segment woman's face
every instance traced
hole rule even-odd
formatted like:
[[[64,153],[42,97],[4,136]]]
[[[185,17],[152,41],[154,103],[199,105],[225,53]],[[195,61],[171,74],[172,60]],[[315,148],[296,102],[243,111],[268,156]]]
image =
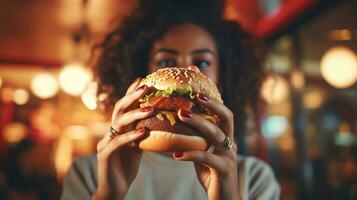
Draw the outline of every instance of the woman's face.
[[[182,24],[174,27],[168,30],[163,37],[154,43],[153,48],[150,53],[149,62],[149,72],[151,73],[165,67],[187,67],[191,65],[195,65],[208,77],[217,84],[219,72],[218,67],[219,62],[217,49],[213,36],[199,26],[192,24]]]

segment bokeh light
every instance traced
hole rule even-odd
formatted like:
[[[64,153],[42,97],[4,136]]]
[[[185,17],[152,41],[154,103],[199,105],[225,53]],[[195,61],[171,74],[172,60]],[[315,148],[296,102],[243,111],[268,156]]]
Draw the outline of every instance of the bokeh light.
[[[19,142],[26,137],[27,133],[27,128],[24,124],[20,123],[11,123],[4,127],[3,136],[4,140],[9,143],[15,143]]]
[[[59,76],[59,80],[61,88],[68,94],[72,95],[73,96],[79,96],[85,89],[88,83],[90,83],[92,77],[90,72],[85,69],[84,67],[79,64],[74,63],[72,64],[66,65],[61,71]]]
[[[316,90],[312,90],[305,93],[303,97],[303,104],[305,108],[310,109],[314,109],[319,108],[322,104],[324,100],[324,93],[322,91],[315,89]]]
[[[357,59],[355,53],[350,49],[342,46],[338,46],[332,48],[326,52],[323,56],[321,60],[320,67],[321,73],[323,77],[328,83],[337,88],[346,88],[352,86],[356,82],[357,78]]]
[[[293,87],[300,90],[304,87],[305,83],[305,78],[303,72],[302,72],[298,70],[293,70],[295,71],[292,71],[290,79],[291,79],[291,83]]]
[[[334,143],[338,146],[351,146],[355,143],[356,139],[356,137],[352,132],[351,134],[351,129],[350,125],[345,122],[343,123],[341,123],[338,133],[335,135],[334,139]]]
[[[331,40],[342,41],[347,41],[352,39],[353,34],[351,30],[347,29],[336,29],[338,30],[334,30],[329,33],[329,37]]]
[[[2,101],[7,102],[8,102],[12,101],[13,97],[13,94],[14,90],[12,88],[6,87],[2,89],[1,94]]]
[[[81,140],[86,139],[90,137],[89,129],[85,126],[79,125],[70,125],[64,130],[64,134],[66,134],[70,139],[75,140]]]
[[[282,134],[281,137],[279,137],[277,141],[277,145],[281,150],[286,151],[293,151],[295,148],[296,150],[295,145],[295,140],[292,134]]]
[[[261,94],[265,101],[270,104],[278,104],[282,102],[287,99],[289,93],[289,89],[287,81],[281,77],[277,75],[269,75],[263,83],[261,91]]]
[[[34,94],[40,98],[45,99],[52,97],[56,95],[58,91],[58,84],[54,76],[53,76],[50,74],[43,73],[36,75],[32,80],[31,85],[31,89]]]
[[[73,154],[77,153],[82,154],[90,152],[92,144],[90,134],[88,127],[81,125],[68,125],[63,131],[59,140],[55,154],[54,159],[55,168],[57,173],[59,177],[63,177],[65,175],[71,164],[73,159]]]
[[[97,90],[97,83],[93,82],[91,83],[90,83],[83,93],[81,97],[82,101],[86,107],[90,110],[95,110],[97,107],[97,100],[96,96]]]
[[[265,118],[263,122],[262,130],[264,137],[268,139],[275,138],[279,137],[288,127],[288,119],[284,116],[269,116]]]
[[[29,100],[29,94],[27,90],[23,89],[16,89],[13,94],[13,101],[18,105],[22,105],[26,104]]]
[[[2,86],[2,78],[0,76],[0,89]]]

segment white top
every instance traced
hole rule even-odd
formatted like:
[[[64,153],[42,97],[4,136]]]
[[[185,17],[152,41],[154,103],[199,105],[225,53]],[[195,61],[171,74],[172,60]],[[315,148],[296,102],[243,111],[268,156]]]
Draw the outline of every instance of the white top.
[[[167,156],[161,154],[150,152],[144,152],[137,176],[130,187],[125,199],[129,200],[136,199],[155,200],[168,199],[170,200],[207,199],[207,196],[198,179],[192,162],[186,161],[177,161]],[[279,199],[280,191],[280,187],[276,180],[270,167],[263,162],[255,158],[251,157],[238,156],[238,169],[239,189],[242,199],[270,199]],[[91,156],[78,159],[72,165],[65,179],[62,193],[61,200],[91,199],[91,195],[96,191],[97,181],[97,161],[95,156]]]

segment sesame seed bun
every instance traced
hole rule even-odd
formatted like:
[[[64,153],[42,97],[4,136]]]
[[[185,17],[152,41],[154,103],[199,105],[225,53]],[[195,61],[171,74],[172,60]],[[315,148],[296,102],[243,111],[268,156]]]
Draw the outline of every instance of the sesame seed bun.
[[[139,148],[143,150],[153,151],[160,152],[174,152],[185,151],[198,150],[203,151],[207,149],[208,145],[205,139],[199,136],[187,135],[183,135],[165,131],[150,131],[150,135],[139,143]]]
[[[159,90],[165,90],[169,88],[174,87],[178,89],[185,89],[191,87],[194,93],[201,93],[222,103],[223,101],[219,92],[215,84],[207,77],[201,72],[192,70],[187,68],[182,68],[172,67],[170,68],[164,68],[157,71],[149,75],[141,81],[140,86],[145,85],[149,87],[153,87]]]

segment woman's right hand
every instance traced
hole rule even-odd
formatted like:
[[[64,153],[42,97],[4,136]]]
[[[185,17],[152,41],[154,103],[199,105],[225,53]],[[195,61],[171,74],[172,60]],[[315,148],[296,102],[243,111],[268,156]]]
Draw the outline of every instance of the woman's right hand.
[[[130,146],[130,144],[144,137],[148,132],[144,129],[138,129],[125,132],[127,126],[131,124],[137,120],[145,118],[153,114],[153,107],[147,107],[126,112],[124,111],[148,92],[148,88],[146,86],[137,88],[141,80],[142,79],[138,79],[128,88],[126,95],[117,102],[113,111],[111,126],[120,134],[113,138],[112,138],[109,130],[99,142],[97,146],[98,174],[98,185],[97,190],[91,199],[124,199],[125,196],[132,182],[137,174],[141,158],[142,152],[139,148]]]

